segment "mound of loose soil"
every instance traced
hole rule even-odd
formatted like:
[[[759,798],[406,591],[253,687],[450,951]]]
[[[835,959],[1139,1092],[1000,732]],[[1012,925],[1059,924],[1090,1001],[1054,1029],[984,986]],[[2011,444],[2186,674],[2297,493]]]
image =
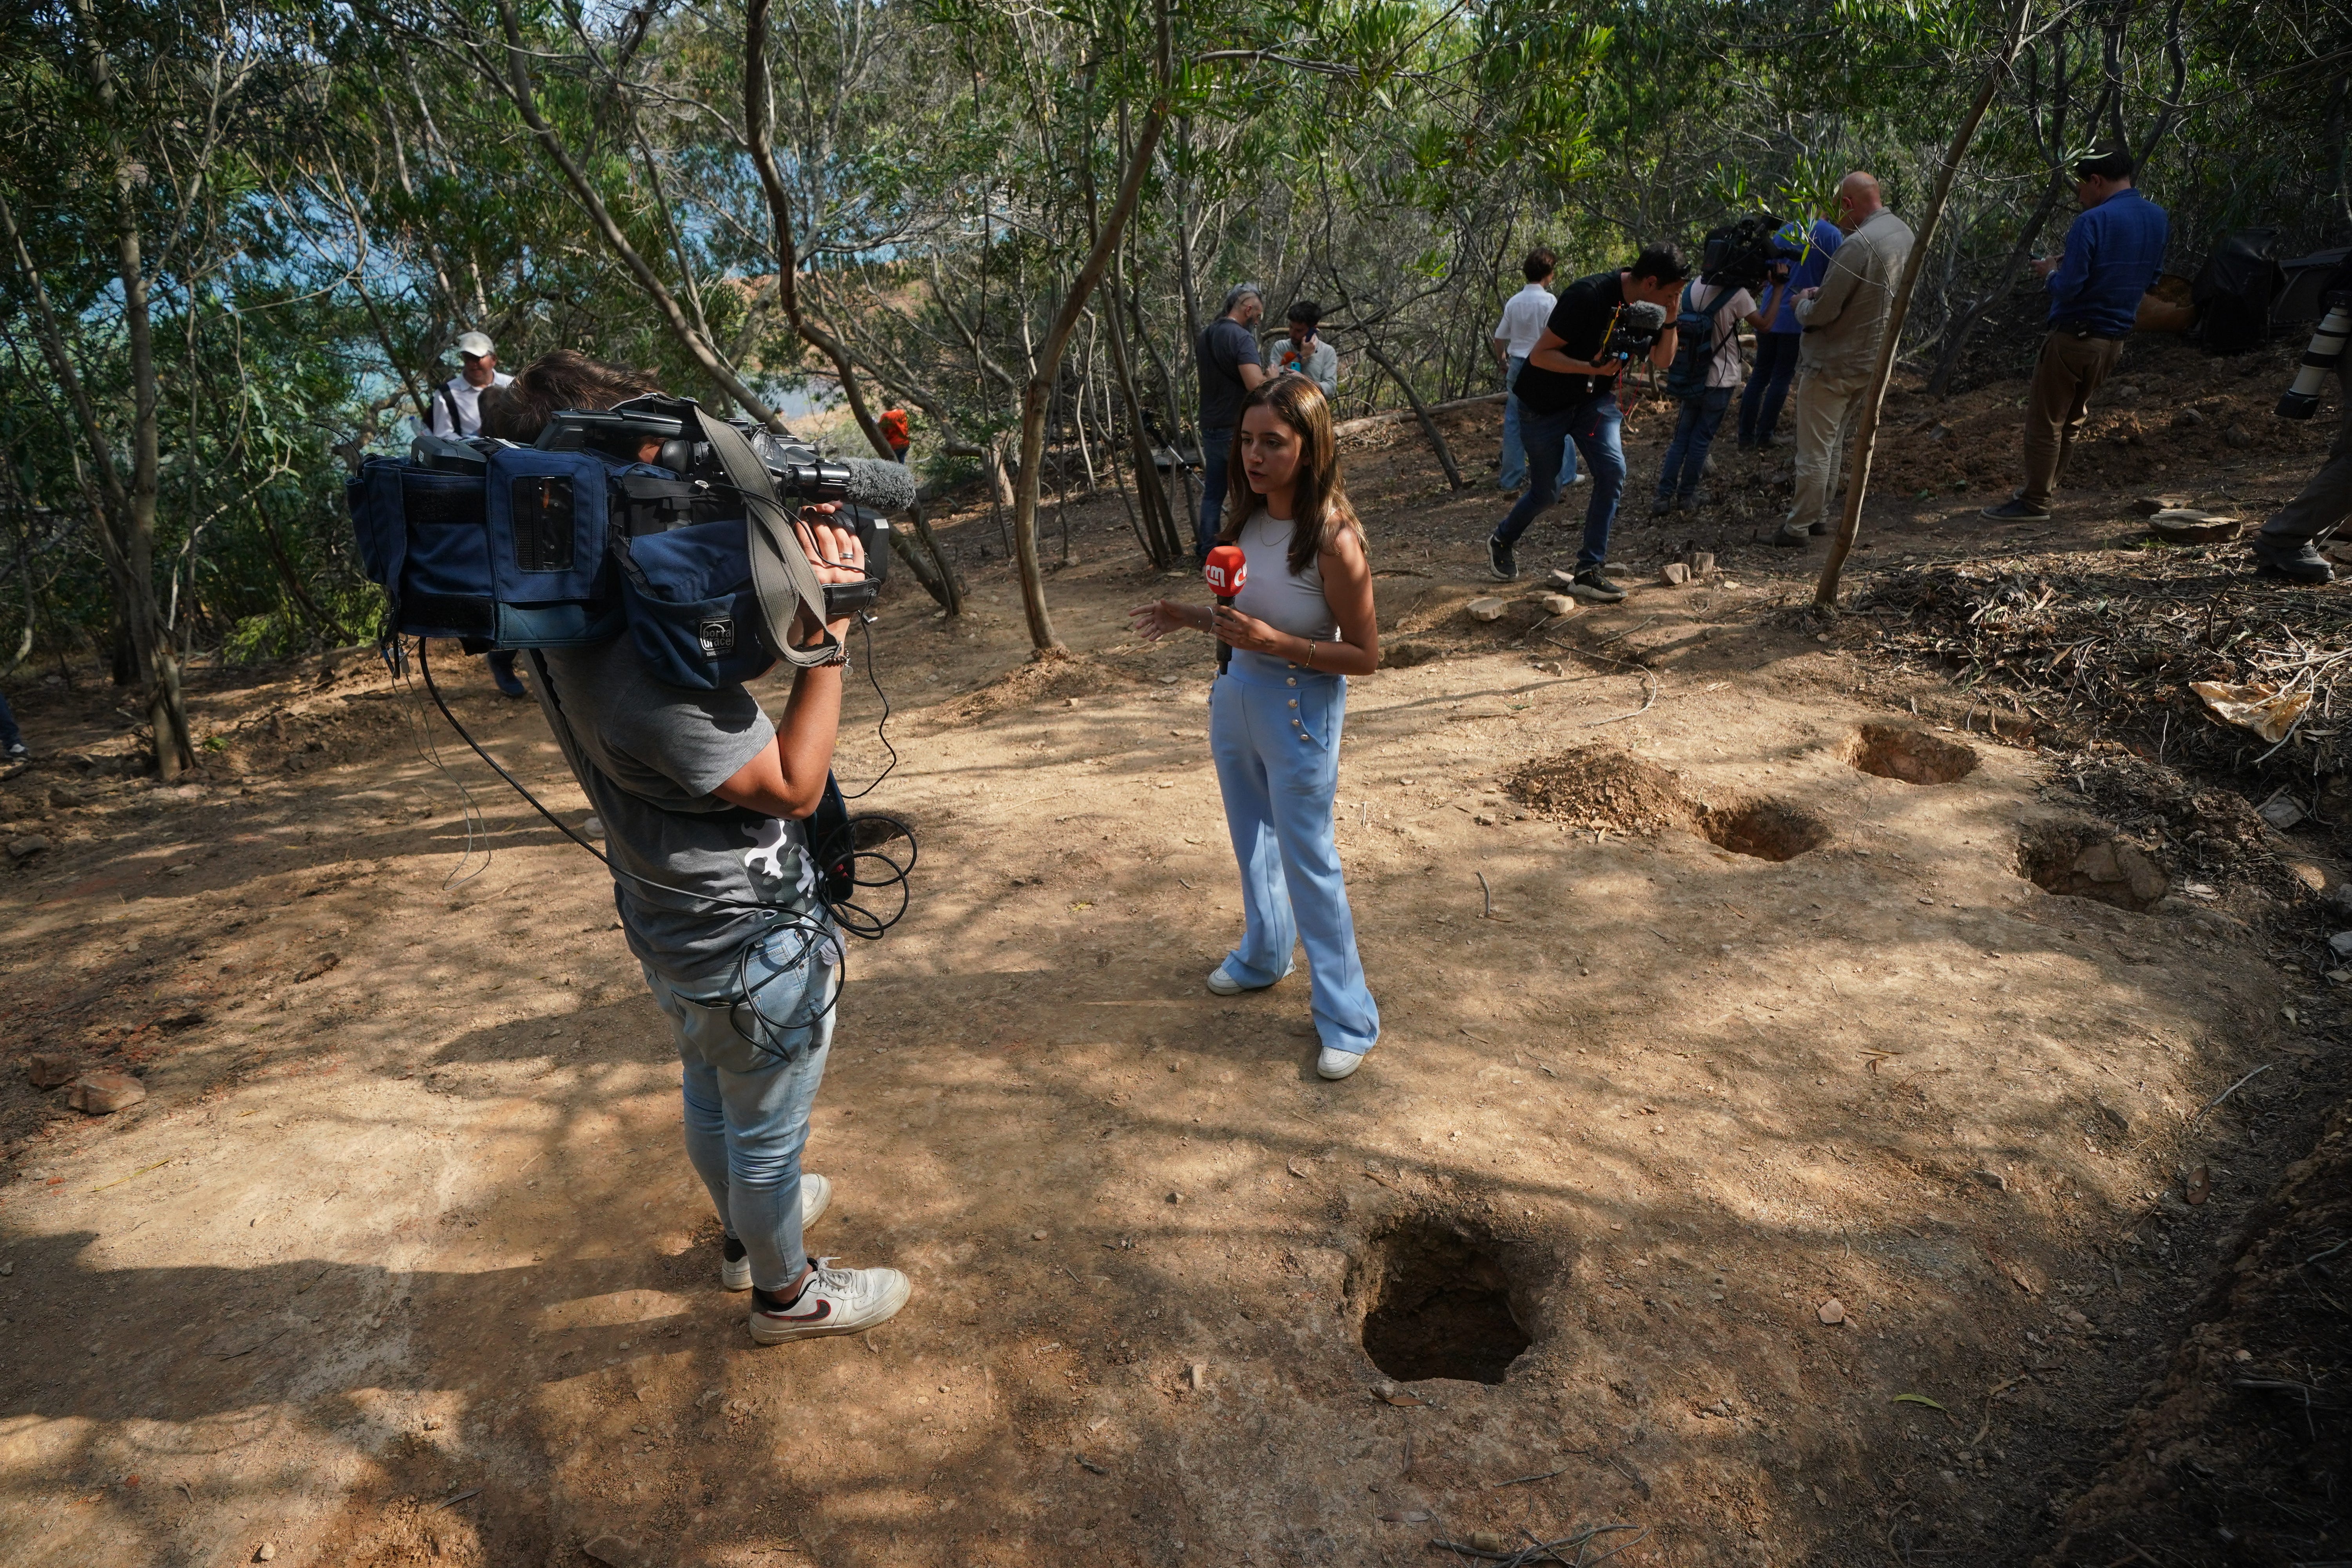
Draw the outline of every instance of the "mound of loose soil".
[[[1671,829],[1689,829],[1695,826],[1696,811],[1676,775],[1611,747],[1591,747],[1531,761],[1507,777],[1506,790],[1538,816],[1577,827],[1630,835],[1650,835]]]
[[[976,723],[1009,710],[1135,686],[1135,677],[1095,657],[1079,656],[1031,661],[1015,667],[955,703],[942,715],[953,723]]]

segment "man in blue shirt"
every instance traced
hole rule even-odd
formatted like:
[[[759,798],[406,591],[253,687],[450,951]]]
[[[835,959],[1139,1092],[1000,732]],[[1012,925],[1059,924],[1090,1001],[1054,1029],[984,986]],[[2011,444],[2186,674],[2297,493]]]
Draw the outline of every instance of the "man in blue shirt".
[[[1775,234],[1775,249],[1791,269],[1784,282],[1777,282],[1766,300],[1779,300],[1769,328],[1758,334],[1756,359],[1739,404],[1738,443],[1740,450],[1769,448],[1797,367],[1803,330],[1793,310],[1802,290],[1821,287],[1832,258],[1844,236],[1835,223],[1824,217],[1814,220],[1809,232],[1801,220],[1792,220]]]
[[[2084,209],[2068,229],[2060,258],[2032,263],[2048,283],[2050,327],[2029,395],[2024,440],[2025,484],[2011,500],[1984,508],[1983,516],[1998,521],[2036,521],[2049,518],[2051,497],[2072,440],[2086,422],[2089,399],[2113,369],[2133,328],[2139,301],[2158,279],[2168,241],[2168,223],[2164,210],[2139,195],[2133,185],[2134,162],[2120,149],[2091,155],[2075,163],[2076,195]]]

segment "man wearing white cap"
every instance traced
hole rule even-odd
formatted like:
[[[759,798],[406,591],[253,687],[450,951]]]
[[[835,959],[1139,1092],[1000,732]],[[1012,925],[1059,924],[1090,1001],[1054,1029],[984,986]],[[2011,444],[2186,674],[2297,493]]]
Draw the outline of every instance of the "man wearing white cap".
[[[467,331],[456,342],[463,364],[460,373],[437,388],[429,410],[428,427],[434,435],[448,437],[472,437],[479,432],[481,424],[479,398],[483,389],[509,385],[513,377],[497,372],[497,359],[492,341],[481,331]]]
[[[480,331],[468,331],[460,335],[456,343],[461,359],[461,372],[436,389],[428,415],[428,427],[434,435],[453,438],[478,435],[481,428],[480,395],[484,390],[509,385],[514,378],[498,372],[493,341]],[[522,698],[528,694],[515,669],[516,655],[511,652],[493,652],[486,658],[499,689],[509,698]]]

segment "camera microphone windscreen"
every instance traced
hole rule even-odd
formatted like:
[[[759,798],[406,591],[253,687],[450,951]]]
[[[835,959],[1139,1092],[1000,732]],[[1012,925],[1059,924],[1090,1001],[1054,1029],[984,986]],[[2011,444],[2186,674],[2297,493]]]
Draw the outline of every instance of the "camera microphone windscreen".
[[[1654,335],[1663,331],[1667,317],[1664,307],[1649,301],[1637,300],[1627,303],[1623,308],[1625,323]]]
[[[876,459],[848,459],[845,465],[849,470],[848,500],[890,517],[911,510],[917,502],[919,489],[910,468],[896,460]]]

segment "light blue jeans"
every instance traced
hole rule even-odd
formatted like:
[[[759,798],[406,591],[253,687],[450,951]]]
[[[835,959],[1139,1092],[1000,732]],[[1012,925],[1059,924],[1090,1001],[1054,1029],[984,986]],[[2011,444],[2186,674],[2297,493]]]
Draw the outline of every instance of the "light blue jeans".
[[[1210,739],[1232,842],[1241,877],[1245,922],[1242,942],[1223,963],[1226,974],[1248,988],[1271,985],[1289,971],[1294,944],[1303,940],[1310,970],[1312,1015],[1322,1046],[1361,1055],[1379,1038],[1379,1016],[1360,962],[1334,833],[1334,802],[1346,692],[1345,679],[1237,650],[1229,669],[1212,686]]]
[[[1517,490],[1523,487],[1528,474],[1521,429],[1522,410],[1516,395],[1506,395],[1503,443],[1496,487],[1505,490]],[[1566,448],[1556,488],[1565,489],[1574,485],[1578,470],[1576,451],[1572,445]],[[1507,358],[1507,389],[1514,386],[1526,363],[1525,356],[1512,355]]]
[[[830,942],[790,929],[762,937],[745,961],[751,1000],[743,1000],[732,983],[681,989],[647,966],[645,971],[655,1000],[673,1024],[683,1068],[684,1128],[688,1155],[707,1188],[728,1235],[742,1241],[757,1288],[779,1293],[801,1276],[806,1262],[801,1226],[801,1157],[833,1033],[839,970],[825,960]]]

